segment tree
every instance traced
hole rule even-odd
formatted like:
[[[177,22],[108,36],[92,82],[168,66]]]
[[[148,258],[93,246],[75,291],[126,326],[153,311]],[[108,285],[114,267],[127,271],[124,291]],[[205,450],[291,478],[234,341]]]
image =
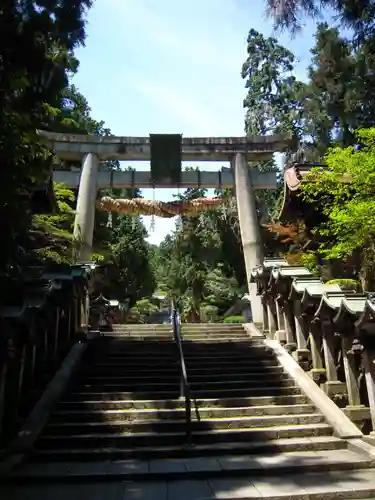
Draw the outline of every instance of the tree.
[[[153,260],[160,289],[168,292],[178,300],[184,319],[189,321],[210,320],[216,320],[230,307],[240,291],[237,273],[244,282],[244,264],[241,246],[231,240],[230,221],[238,221],[236,209],[234,205],[235,216],[226,219],[227,207],[223,206],[218,209],[211,210],[194,217],[179,216],[175,231],[172,235],[168,235],[160,245],[157,251],[153,250]],[[188,189],[180,197],[182,201],[189,200],[206,195],[206,190],[200,189]],[[228,244],[232,241],[232,246],[224,245],[223,240]],[[234,201],[231,196],[226,202]]]
[[[305,98],[304,102],[306,131],[310,138],[309,142],[310,158],[321,159],[329,147],[335,145],[345,146],[353,144],[354,138],[353,131],[362,125],[361,118],[362,103],[360,97],[361,86],[358,77],[358,68],[356,55],[353,50],[352,44],[339,35],[339,31],[335,28],[329,28],[327,24],[320,24],[317,29],[316,38],[316,43],[311,52],[313,56],[309,71],[309,82],[305,88]]]
[[[244,108],[246,109],[245,130],[248,135],[266,135],[270,133],[287,132],[300,136],[301,115],[303,108],[302,103],[299,97],[304,86],[302,82],[297,81],[293,74],[295,56],[287,49],[279,44],[275,38],[271,37],[266,38],[260,33],[251,28],[247,40],[247,58],[243,65],[242,72],[242,78],[246,80],[245,85],[247,92],[244,102]]]
[[[373,289],[375,273],[375,159],[375,128],[359,130],[356,134],[357,140],[361,145],[361,149],[351,146],[342,149],[337,147],[329,150],[325,157],[328,170],[316,169],[307,175],[301,186],[303,196],[306,201],[318,204],[326,220],[315,229],[316,234],[323,239],[320,249],[320,254],[329,259],[340,259],[344,261],[358,257],[360,264],[360,273],[364,289]]]
[[[75,210],[74,211],[75,197],[74,192],[62,184],[54,184],[54,191],[57,205],[55,214],[42,214],[34,215],[32,221],[33,233],[35,245],[34,251],[35,257],[43,263],[73,263],[73,230]]]
[[[263,135],[274,134],[282,132],[289,133],[301,138],[303,134],[302,121],[304,84],[296,80],[293,74],[295,57],[289,50],[279,44],[275,38],[271,37],[267,38],[256,30],[250,29],[247,40],[247,58],[243,65],[242,74],[247,92],[243,105],[246,111],[245,120],[245,131],[247,135]],[[283,182],[283,172],[280,172],[274,160],[263,161],[251,167],[264,171],[272,171],[277,173],[279,187],[278,191],[261,190],[256,193],[258,214],[261,221],[266,222],[272,217]]]
[[[20,265],[24,264],[27,259],[24,249],[27,244],[31,221],[30,196],[33,186],[44,179],[49,170],[52,158],[49,152],[39,142],[35,129],[48,125],[59,105],[61,93],[67,85],[68,74],[77,70],[78,62],[73,55],[74,49],[85,42],[85,12],[91,5],[91,0],[65,0],[45,2],[24,2],[12,0],[4,0],[0,9],[0,163],[2,167],[0,223],[4,234],[0,264],[0,276],[18,273]]]
[[[93,258],[101,263],[102,273],[101,278],[96,281],[94,289],[95,296],[101,292],[107,297],[119,299],[124,301],[128,299],[132,304],[140,298],[153,292],[155,285],[150,266],[147,261],[148,247],[146,240],[147,233],[139,217],[130,217],[115,213],[110,215],[97,209],[95,215],[95,222],[93,242],[94,253]],[[55,131],[70,133],[83,133],[99,135],[111,135],[110,129],[106,127],[103,121],[96,121],[91,116],[91,110],[87,101],[75,86],[71,85],[62,91],[60,106],[56,111],[51,128]],[[43,262],[72,262],[74,246],[72,231],[74,220],[74,209],[76,194],[72,191],[65,189],[65,194],[69,192],[71,209],[69,232],[64,221],[65,206],[58,204],[56,215],[40,216],[34,219],[49,224],[53,231],[45,231],[45,236],[50,240],[48,244],[44,244],[38,253]],[[102,195],[122,198],[141,197],[140,189],[118,189],[112,188],[103,190]],[[119,161],[108,161],[100,168],[119,169]],[[64,245],[56,243],[56,232],[65,235]],[[59,186],[54,187],[61,190]]]
[[[343,27],[349,28],[353,30],[358,40],[363,40],[368,39],[373,36],[374,32],[375,10],[375,4],[373,0],[303,0],[266,0],[266,5],[268,12],[274,19],[276,27],[289,29],[295,31],[300,29],[304,18],[308,17],[317,19],[325,9],[330,8],[334,10]]]
[[[149,247],[146,241],[147,232],[140,218],[131,216],[121,215],[119,218],[118,225],[113,230],[113,242],[111,246],[112,265],[109,265],[109,291],[110,295],[122,301],[128,299],[131,306],[138,300],[144,297],[149,297],[154,292],[156,285],[149,258]]]

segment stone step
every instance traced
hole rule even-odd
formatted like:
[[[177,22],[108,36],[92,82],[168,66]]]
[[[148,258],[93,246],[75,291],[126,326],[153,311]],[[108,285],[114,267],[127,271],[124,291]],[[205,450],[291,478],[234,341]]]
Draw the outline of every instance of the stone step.
[[[244,368],[248,367],[248,371],[258,371],[264,367],[268,367],[270,369],[279,366],[276,359],[270,359],[264,362],[255,359],[248,362],[246,359],[231,359],[225,360],[218,362],[211,358],[206,358],[202,361],[192,358],[185,359],[185,364],[189,371],[194,369],[211,368],[217,367],[223,370],[237,366]]]
[[[58,408],[62,410],[94,410],[105,411],[110,409],[176,409],[185,407],[184,399],[154,400],[113,400],[109,399],[103,400],[81,400],[75,401],[63,400],[58,404]],[[196,399],[192,402],[193,412],[195,407],[201,408],[228,408],[239,407],[246,408],[250,406],[254,408],[268,406],[273,406],[277,408],[281,406],[290,406],[304,404],[308,404],[308,398],[300,394],[295,395],[277,396],[265,396],[236,398]]]
[[[163,356],[157,356],[157,355],[153,358],[145,356],[131,356],[130,353],[128,357],[124,356],[109,356],[104,358],[105,364],[114,366],[119,365],[126,364],[129,366],[133,365],[134,366],[140,365],[153,366],[169,366],[173,363],[179,363],[177,356],[169,356],[171,357]],[[104,363],[98,363],[99,365]]]
[[[186,443],[186,432],[176,432],[148,432],[128,433],[124,432],[94,433],[87,432],[73,435],[42,435],[36,445],[36,449],[77,448],[82,447],[86,448],[111,447],[127,447],[150,446],[151,442],[154,446],[161,445],[174,445]],[[192,432],[192,441],[199,444],[217,443],[223,441],[230,442],[241,441],[255,441],[285,438],[324,436],[332,435],[332,427],[324,423],[312,423],[308,424],[294,425],[289,426],[285,425],[270,427],[231,429],[200,430]]]
[[[168,358],[178,358],[178,353],[176,345],[173,345],[173,348],[164,349],[149,347],[150,346],[140,348],[132,346],[128,348],[110,348],[103,346],[96,350],[90,350],[84,358],[84,360],[88,359],[93,360],[102,360],[110,356],[124,357],[141,356],[145,357],[156,358],[160,356]]]
[[[228,336],[241,334],[246,335],[249,339],[251,338],[248,334],[245,329],[241,328],[232,329],[228,330],[227,328],[207,328],[201,329],[187,328],[183,328],[181,329],[181,333],[182,335],[191,334],[200,334],[204,335],[209,334],[207,335],[214,334],[224,334]]]
[[[231,344],[235,341],[238,341],[240,346],[247,343],[249,346],[260,347],[260,346],[264,347],[264,344],[253,340],[247,335],[239,332],[234,334],[222,333],[214,333],[204,333],[182,334],[181,337],[183,344],[189,345],[190,344],[195,344],[199,345],[203,342],[207,341],[207,345],[210,345],[210,343],[214,343],[215,339],[218,345],[219,345],[226,341]]]
[[[155,329],[161,328],[159,329],[167,328],[169,325],[157,323],[143,323],[139,324],[123,323],[115,323],[111,326],[115,329],[118,328],[131,328],[135,327],[148,329],[151,328],[157,328]]]
[[[346,441],[330,436],[317,436],[312,438],[308,437],[282,438],[278,439],[240,442],[223,442],[207,444],[185,444],[173,446],[160,445],[156,447],[146,446],[139,448],[124,448],[118,447],[94,448],[48,449],[36,450],[32,458],[38,460],[62,460],[73,461],[77,460],[88,461],[134,458],[147,459],[151,457],[160,458],[166,458],[214,456],[222,454],[238,455],[245,454],[250,455],[255,454],[272,455],[285,452],[308,451],[341,450],[346,449]]]
[[[52,413],[53,422],[58,422],[113,421],[123,420],[127,421],[142,420],[151,420],[186,419],[185,408],[181,406],[180,408],[171,409],[167,408],[129,409],[109,409],[105,410],[101,409],[93,410],[58,410]],[[230,407],[211,407],[193,408],[192,415],[192,419],[197,419],[197,414],[202,421],[208,418],[243,417],[257,416],[294,415],[312,414],[315,410],[314,406],[310,404],[298,404],[294,405],[277,405],[242,407],[244,406]]]
[[[137,347],[141,348],[144,347],[165,349],[168,347],[173,348],[176,344],[174,339],[165,340],[164,342],[156,341],[151,337],[144,340],[122,336],[124,337],[104,338],[103,337],[91,342],[91,348],[99,348],[103,346],[109,347],[112,346],[116,346],[119,348]],[[255,341],[248,337],[244,337],[240,335],[241,340],[246,340],[246,342],[241,342],[238,349],[243,348],[246,343],[249,347],[260,348],[266,348],[262,342]],[[182,339],[185,346],[185,343],[187,347],[196,345],[201,346],[201,341],[187,340]],[[218,343],[218,347],[224,348],[219,342]],[[220,339],[221,335],[216,338]],[[211,338],[211,336],[207,336],[207,338]],[[232,348],[236,347],[231,345]],[[206,336],[202,337],[206,339]]]
[[[109,352],[99,358],[91,358],[92,363],[97,361],[110,363],[114,362],[114,363],[134,361],[141,362],[148,362],[152,364],[157,364],[163,362],[179,362],[179,357],[177,351],[173,352],[151,352],[153,353],[138,351],[113,352]]]
[[[85,380],[72,382],[70,386],[75,391],[94,392],[103,391],[103,392],[128,391],[145,391],[172,390],[179,386],[180,382],[180,377],[176,376],[162,381],[158,380],[154,382],[138,380],[138,378],[130,379],[123,379],[119,381],[112,381],[103,377],[100,382],[98,381],[91,383]],[[232,377],[222,380],[208,380],[204,377],[196,378],[189,381],[190,386],[193,391],[208,390],[216,390],[219,388],[223,390],[249,389],[250,390],[264,387],[268,385],[281,388],[294,387],[296,383],[290,378],[281,378],[279,374],[277,377],[257,378],[252,377],[237,379],[237,380]]]
[[[175,349],[176,343],[173,338],[169,339],[165,338],[162,342],[156,340],[152,337],[143,339],[133,338],[124,336],[117,338],[109,338],[99,339],[95,344],[93,341],[92,345],[95,349],[96,346],[99,349],[104,346],[109,347],[125,348],[127,349],[131,348],[135,348],[144,349],[142,348],[165,350],[169,348],[171,349]]]
[[[241,388],[246,389],[264,388],[264,386],[270,386],[286,388],[287,387],[295,387],[295,381],[290,378],[281,378],[279,374],[277,377],[257,378],[248,378],[236,380],[232,377],[222,380],[208,380],[204,378],[189,380],[190,387],[193,391],[200,390],[215,390],[219,388],[223,390],[231,389],[236,390]]]
[[[106,332],[103,334],[104,339],[114,339],[120,341],[124,337],[134,337],[135,339],[138,337],[143,337],[150,340],[154,338],[158,338],[161,340],[166,339],[173,340],[174,336],[171,328],[164,330],[141,330],[137,329],[127,330],[114,330]]]
[[[157,341],[161,343],[165,342],[166,343],[170,343],[173,339],[172,333],[167,333],[163,334],[157,333],[141,333],[143,332],[133,333],[110,332],[106,334],[104,338],[109,340],[124,341],[138,341],[140,342],[144,340],[147,341]]]
[[[234,357],[228,356],[228,359],[223,358],[219,360],[215,357],[202,357],[200,358],[185,356],[185,362],[187,366],[198,368],[208,366],[232,366],[236,365],[243,366],[251,366],[255,369],[266,365],[271,366],[278,366],[277,360],[273,358],[265,359],[260,359],[256,357]],[[134,357],[129,356],[128,358],[123,357],[107,358],[105,364],[107,365],[118,366],[125,365],[138,367],[136,366],[157,367],[170,366],[174,364],[179,365],[179,360],[175,358],[157,357],[153,359],[151,358],[134,356]],[[92,363],[93,369],[95,364],[96,363]]]
[[[119,329],[111,330],[104,332],[104,337],[108,337],[120,335],[137,335],[149,337],[158,336],[162,337],[167,336],[173,338],[173,330],[171,325],[167,325],[167,328],[163,329],[145,329],[139,328],[123,329]]]
[[[237,338],[242,339],[246,339],[250,342],[252,342],[251,338],[247,334],[246,332],[242,331],[231,332],[218,330],[213,331],[199,332],[182,332],[181,336],[184,339],[188,339],[203,338],[201,339],[219,338],[217,339],[224,338],[233,339]]]
[[[183,340],[188,339],[192,340],[196,339],[204,339],[217,338],[218,340],[223,339],[235,339],[237,338],[242,340],[243,339],[256,345],[248,335],[244,332],[239,331],[235,332],[219,331],[207,331],[205,332],[182,332],[181,336]]]
[[[242,377],[247,376],[254,378],[272,378],[277,377],[282,378],[286,378],[289,376],[282,371],[282,367],[276,366],[271,366],[267,367],[259,367],[253,369],[244,367],[235,371],[234,369],[226,368],[225,370],[221,367],[217,367],[217,373],[213,373],[213,368],[204,369],[198,368],[189,368],[189,381],[196,377],[218,380],[222,378],[232,377],[233,379]]]
[[[258,351],[267,351],[271,352],[273,351],[262,343],[255,342],[248,338],[241,339],[238,345],[231,343],[227,348],[233,351],[239,351],[245,349],[252,349]],[[194,348],[202,350],[203,349],[214,349],[221,350],[225,351],[226,349],[222,342],[217,342],[216,346],[214,342],[208,342],[206,343],[203,341],[187,340],[183,339],[183,348],[186,349],[194,349]]]
[[[201,359],[207,359],[211,358],[217,360],[233,359],[260,360],[265,360],[274,359],[273,353],[268,351],[256,351],[252,349],[233,350],[227,349],[189,349],[183,348],[184,359],[195,359],[198,361]],[[149,350],[151,351],[126,349],[125,350],[117,349],[104,352],[102,352],[100,357],[92,355],[86,357],[97,358],[103,360],[114,361],[132,358],[136,358],[139,360],[142,358],[146,358],[150,360],[179,359],[177,349],[165,351]]]
[[[100,385],[106,384],[106,385],[134,383],[146,383],[150,381],[154,381],[166,383],[170,381],[180,381],[180,368],[167,371],[159,371],[156,373],[152,370],[145,375],[144,372],[134,371],[135,370],[121,371],[119,369],[117,374],[109,373],[101,373],[98,375],[93,376],[81,373],[79,377],[77,375],[75,381],[77,383],[87,384],[91,385],[96,383]]]
[[[172,331],[172,324],[168,324],[158,327],[159,328],[142,327],[142,325],[134,325],[128,328],[117,328],[112,326],[112,330],[108,332],[109,334],[118,333],[125,333],[147,334],[145,335],[152,334],[170,334]]]
[[[123,481],[184,480],[192,479],[221,477],[229,472],[231,477],[244,475],[252,477],[280,477],[284,475],[314,472],[349,471],[358,468],[363,470],[370,469],[373,465],[370,459],[362,457],[348,450],[333,450],[331,451],[299,452],[285,452],[273,456],[263,455],[239,455],[234,457],[229,455],[220,455],[209,458],[192,458],[147,460],[141,461],[137,460],[98,462],[94,465],[83,462],[44,464],[23,464],[15,468],[11,474],[12,478],[19,481],[24,480],[40,479],[46,481],[55,481],[60,478],[73,479],[83,479],[103,477],[119,478]]]
[[[152,334],[154,335],[137,334],[133,334],[113,333],[112,331],[110,335],[106,335],[107,339],[111,341],[124,342],[124,343],[129,342],[136,342],[140,343],[144,341],[149,342],[153,341],[154,343],[158,342],[161,345],[165,344],[167,345],[173,342],[173,337],[171,334],[165,335],[160,335]]]
[[[277,371],[271,371],[264,373],[255,372],[225,373],[219,373],[213,374],[209,372],[202,374],[191,373],[190,370],[188,376],[189,383],[194,384],[194,382],[203,383],[218,383],[230,381],[247,380],[251,383],[254,381],[260,380],[265,384],[273,381],[291,379],[288,374]],[[97,383],[100,385],[122,384],[142,382],[146,382],[150,380],[154,380],[167,382],[180,379],[180,369],[170,372],[152,372],[147,375],[140,374],[130,370],[127,374],[103,374],[94,376],[88,375],[79,379],[80,381],[84,380],[86,384],[92,384]]]
[[[125,334],[121,335],[115,334],[117,335],[106,335],[91,341],[90,346],[91,349],[95,348],[99,349],[103,346],[109,347],[110,346],[117,346],[121,347],[126,346],[132,346],[142,348],[142,346],[154,347],[156,348],[165,349],[169,346],[170,348],[176,345],[174,338],[169,335],[162,335],[161,340],[155,339],[155,335],[151,336],[147,336],[140,334],[135,335],[131,334]]]
[[[182,330],[187,329],[213,329],[217,328],[219,329],[224,328],[229,331],[230,330],[243,329],[243,328],[242,324],[238,323],[183,323],[182,322],[181,327]]]
[[[266,352],[259,354],[252,352],[254,351],[248,350],[250,351],[242,351],[234,352],[228,351],[225,356],[225,351],[216,352],[210,351],[195,352],[191,351],[184,351],[184,357],[185,361],[189,360],[196,363],[200,363],[204,364],[206,361],[210,361],[218,363],[223,363],[233,361],[257,362],[258,364],[262,364],[271,361],[276,361],[275,357],[272,353]]]
[[[176,375],[180,377],[180,368],[178,363],[173,366],[167,367],[153,367],[148,369],[143,367],[128,367],[127,365],[114,367],[110,366],[97,368],[97,364],[94,370],[92,366],[83,367],[74,374],[76,378],[85,378],[88,380],[99,380],[103,377],[136,377],[140,379],[147,379],[150,377],[157,379],[160,377],[168,376],[172,377]],[[283,370],[281,366],[270,366],[253,368],[246,366],[237,367],[235,366],[227,366],[224,370],[221,366],[213,367],[207,367],[193,368],[189,367],[189,372],[188,376],[190,380],[195,377],[207,377],[207,379],[218,379],[231,376],[236,377],[251,374],[255,377],[261,377],[274,376],[278,375],[283,376]]]
[[[249,362],[256,361],[260,364],[262,364],[271,360],[275,360],[275,357],[273,353],[264,351],[263,352],[255,351],[251,349],[233,350],[229,349],[195,349],[183,349],[184,360],[189,359],[197,361],[209,359],[219,361],[223,361],[245,360]]]
[[[105,363],[87,364],[80,367],[76,372],[77,374],[84,373],[102,373],[102,371],[133,373],[158,373],[179,371],[179,361],[173,364],[152,365],[152,367],[143,364],[137,365],[127,363]],[[252,371],[262,373],[281,371],[283,370],[273,359],[273,363],[261,363],[258,361],[253,361],[243,364],[239,364],[235,362],[217,365],[204,366],[189,366],[189,373],[193,374],[218,373],[239,373]]]
[[[194,344],[190,344],[183,342],[183,349],[184,357],[189,356],[194,356],[198,357],[207,356],[214,356],[218,358],[223,357],[227,354],[232,357],[258,357],[263,356],[268,357],[273,356],[273,352],[262,346],[258,347],[250,346],[245,342],[239,348],[237,343],[235,350],[223,343],[205,342],[194,342]],[[133,356],[141,356],[154,358],[158,356],[167,357],[177,356],[177,348],[174,344],[172,349],[155,349],[152,347],[135,348],[134,346],[129,347],[125,346],[108,348],[104,351],[102,347],[95,356],[125,357]]]
[[[133,400],[161,400],[178,399],[180,395],[180,390],[166,391],[142,392],[81,392],[70,391],[67,396],[69,401],[92,401],[105,400],[109,401],[126,400],[130,401]]]
[[[199,390],[195,389],[192,392],[192,397],[212,398],[219,397],[223,398],[238,397],[246,397],[259,395],[272,395],[276,396],[279,395],[283,395],[300,394],[300,389],[296,386],[291,386],[285,387],[278,385],[279,386],[269,387],[265,386],[248,388],[224,389],[215,389],[207,388]]]
[[[116,333],[120,332],[129,333],[133,332],[148,333],[165,333],[172,332],[172,324],[149,326],[151,325],[143,325],[139,324],[137,325],[112,325],[112,329],[109,333]],[[224,331],[229,333],[242,332],[246,332],[242,325],[232,325],[230,326],[222,324],[214,324],[202,326],[202,325],[199,326],[183,324],[181,326],[181,333],[188,332],[195,332],[218,331]]]
[[[252,348],[265,348],[263,345],[259,344],[252,343],[248,337],[242,336],[241,337],[233,336],[218,337],[214,336],[200,336],[195,338],[191,338],[183,336],[182,339],[184,345],[195,344],[200,345],[198,344],[209,345],[211,344],[219,346],[223,349],[225,348],[221,344],[228,344],[231,346],[234,344],[238,344],[238,349],[243,347],[243,345],[247,345]]]
[[[208,334],[214,334],[218,333],[227,335],[229,337],[233,335],[246,335],[249,340],[253,340],[252,339],[248,332],[243,328],[228,329],[226,328],[205,328],[201,329],[187,328],[181,328],[181,335],[192,334],[200,334],[204,335]]]
[[[186,422],[182,419],[172,420],[165,420],[161,419],[155,420],[117,420],[105,421],[103,415],[103,421],[65,422],[52,422],[47,425],[44,430],[44,436],[52,435],[71,436],[79,435],[85,432],[92,434],[100,433],[131,434],[153,432],[159,433],[176,432],[184,432]],[[272,415],[231,417],[196,419],[192,419],[192,431],[211,430],[222,430],[227,429],[232,431],[245,429],[262,428],[271,428],[274,426],[288,426],[325,423],[322,415],[317,413],[294,415]]]
[[[106,393],[119,391],[126,392],[140,392],[138,391],[147,392],[172,391],[178,389],[180,386],[180,381],[179,377],[175,377],[174,380],[169,379],[167,382],[163,381],[159,382],[143,382],[136,379],[134,382],[107,384],[104,379],[102,383],[89,384],[84,382],[76,381],[71,387],[72,392],[106,392]]]
[[[165,358],[177,358],[178,351],[176,346],[174,344],[173,348],[163,349],[154,349],[151,345],[151,347],[134,348],[134,347],[129,348],[125,347],[116,347],[105,350],[107,351],[97,352],[96,357],[100,356],[101,358],[108,357],[112,358],[121,357],[147,357],[151,359],[160,357]]]
[[[108,333],[120,333],[139,332],[148,334],[149,333],[167,333],[172,331],[172,324],[159,325],[155,328],[148,325],[143,325],[139,324],[137,325],[131,325],[116,327],[116,325],[112,325],[112,329]]]
[[[104,392],[95,391],[95,387],[92,391],[71,391],[69,394],[69,400],[76,401],[84,400],[86,401],[109,400],[113,401],[120,400],[125,400],[170,399],[174,399],[179,397],[179,390],[157,390],[146,392],[143,387],[142,390],[135,392]],[[190,397],[195,398],[212,399],[219,398],[242,398],[258,396],[288,396],[300,394],[300,389],[297,387],[285,387],[278,386],[274,387],[262,387],[246,389],[225,389],[195,390]]]
[[[181,325],[182,328],[219,328],[224,327],[229,329],[242,327],[242,324],[238,323],[230,323],[214,322],[196,323],[186,322],[182,322]],[[167,324],[149,323],[138,324],[122,323],[115,323],[112,325],[113,329],[124,328],[129,328],[152,329],[165,329],[171,326]]]
[[[181,328],[182,330],[187,329],[219,329],[223,328],[229,330],[244,329],[243,325],[240,323],[224,323],[220,322],[212,323],[186,323],[182,322],[181,324]]]

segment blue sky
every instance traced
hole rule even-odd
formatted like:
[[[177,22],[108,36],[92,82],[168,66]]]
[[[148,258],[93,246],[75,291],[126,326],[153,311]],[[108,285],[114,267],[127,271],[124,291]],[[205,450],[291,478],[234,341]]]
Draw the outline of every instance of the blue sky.
[[[268,36],[273,35],[272,23],[265,15],[263,0],[96,0],[88,16],[86,47],[79,50],[80,69],[73,82],[89,101],[94,119],[103,120],[115,135],[147,136],[151,133],[181,133],[185,136],[235,136],[244,134],[244,112],[242,104],[245,93],[243,81],[240,76],[242,64],[246,57],[246,40],[249,29],[253,28]],[[301,34],[293,40],[287,32],[278,37],[281,43],[293,51],[297,57],[296,77],[304,79],[310,58],[309,48],[313,45],[314,24],[308,23]],[[158,243],[174,228],[174,220],[156,218],[155,230],[149,233],[149,242]],[[150,199],[171,200],[176,190],[143,190],[144,197]],[[148,164],[132,163],[133,167],[147,169]],[[150,219],[145,217],[146,228],[150,227]],[[223,163],[210,167],[219,169]]]

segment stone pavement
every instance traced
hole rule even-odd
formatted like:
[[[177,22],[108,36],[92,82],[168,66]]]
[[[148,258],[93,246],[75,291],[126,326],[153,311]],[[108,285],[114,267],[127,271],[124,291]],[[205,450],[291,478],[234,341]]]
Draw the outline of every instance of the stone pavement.
[[[373,466],[373,461],[368,457],[362,456],[349,450],[336,450],[288,452],[265,455],[243,455],[165,459],[141,460],[132,459],[121,461],[29,463],[20,464],[11,471],[10,477],[28,481],[31,478],[37,478],[50,482],[80,478],[85,481],[102,479],[107,480],[140,481],[193,479],[212,477],[222,477],[224,473],[237,473],[247,477],[258,477],[280,476],[287,473],[296,475],[302,473],[341,470],[365,469]]]
[[[6,500],[142,500],[222,500],[227,499],[300,500],[363,499],[375,498],[375,470],[364,470],[286,475],[279,477],[257,478],[253,480],[242,478],[198,480],[143,482],[111,482],[67,484],[56,483],[52,484],[2,486],[0,488],[0,498]]]

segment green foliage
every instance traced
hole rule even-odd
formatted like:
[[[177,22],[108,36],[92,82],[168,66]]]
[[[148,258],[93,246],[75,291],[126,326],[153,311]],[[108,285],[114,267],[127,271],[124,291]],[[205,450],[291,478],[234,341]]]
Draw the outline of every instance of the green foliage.
[[[369,40],[373,34],[375,21],[375,11],[373,1],[341,0],[266,0],[265,2],[268,12],[274,19],[276,28],[287,28],[294,32],[301,29],[304,23],[306,17],[316,19],[328,9],[332,9],[341,23],[341,27],[345,28],[349,28],[354,32],[356,40]]]
[[[303,88],[303,84],[297,81],[293,74],[295,57],[291,52],[279,44],[275,38],[271,37],[266,38],[260,33],[251,28],[247,41],[247,51],[248,55],[242,69],[242,78],[246,80],[245,86],[248,91],[243,105],[246,110],[245,128],[248,135],[264,135],[268,133],[285,132],[298,133],[302,109],[301,101],[298,96]]]
[[[358,280],[342,278],[338,278],[340,279],[335,279],[329,280],[325,283],[328,284],[338,285],[346,289],[350,289],[357,292],[360,291],[360,286],[361,286]]]
[[[300,256],[300,264],[305,267],[311,272],[314,274],[319,274],[319,270],[318,265],[319,264],[318,259],[316,252],[312,251],[305,251],[307,252],[303,252]]]
[[[204,322],[208,322],[210,323],[219,321],[219,307],[218,307],[214,305],[207,304],[203,304],[201,307],[200,311],[201,315],[201,321]]]
[[[242,324],[247,322],[245,318],[242,316],[229,316],[225,318],[224,317],[223,323],[234,324]]]
[[[128,300],[131,305],[141,297],[151,295],[155,286],[155,282],[148,259],[148,246],[145,240],[147,233],[139,217],[131,217],[118,214],[112,214],[112,228],[108,223],[109,215],[105,212],[96,209],[93,245],[94,249],[93,259],[102,265],[103,271],[101,278],[96,283],[93,293],[97,294],[101,292],[107,297],[113,298],[124,301]],[[75,193],[57,186],[58,211],[56,215],[48,216],[37,216],[35,221],[39,224],[49,224],[49,245],[45,248],[38,250],[38,256],[43,261],[72,262],[74,244],[72,236],[74,217]],[[55,131],[81,133],[88,133],[98,135],[111,135],[110,131],[103,123],[92,119],[91,110],[87,101],[75,86],[71,85],[62,91],[60,107],[54,116],[53,127]],[[118,198],[141,197],[141,192],[136,189],[107,189],[101,194]],[[116,161],[105,162],[108,169],[118,169],[120,164]],[[56,234],[66,239],[56,242]]]
[[[2,245],[2,257],[0,261],[0,276],[18,274],[29,261],[30,256],[26,250],[29,244],[29,232],[32,220],[30,194],[35,184],[44,181],[49,172],[52,159],[50,154],[44,146],[40,144],[35,130],[39,128],[48,128],[56,115],[61,94],[67,85],[68,75],[74,73],[79,63],[74,59],[73,52],[76,47],[83,44],[85,37],[85,13],[87,8],[91,6],[91,0],[74,1],[70,0],[56,1],[45,3],[42,8],[38,2],[6,2],[2,4],[0,19],[0,139],[1,148],[0,159],[2,174],[0,189],[1,206],[0,215],[3,236]]]
[[[361,259],[364,267],[372,267],[375,259],[375,136],[375,128],[365,130],[359,130],[356,134],[358,142],[362,143],[362,148],[358,150],[351,146],[343,149],[337,147],[330,149],[325,158],[327,170],[315,169],[306,178],[301,187],[302,195],[307,202],[319,204],[320,209],[326,218],[326,222],[324,222],[317,227],[315,232],[324,239],[320,249],[321,254],[328,259],[347,259],[357,253],[361,255]]]
[[[247,57],[242,68],[242,77],[245,81],[246,95],[243,104],[246,111],[245,118],[245,131],[247,135],[263,135],[285,132],[301,137],[302,132],[301,126],[302,122],[303,102],[302,96],[304,85],[293,76],[295,57],[290,51],[278,43],[276,39],[272,37],[266,38],[256,30],[250,29],[247,40]],[[283,172],[279,172],[274,159],[267,161],[262,161],[251,167],[263,171],[272,171],[278,173],[279,186],[277,190],[261,190],[256,192],[259,218],[264,223],[270,220],[275,211],[275,206],[282,190],[283,178]]]
[[[141,299],[136,302],[134,306],[130,310],[126,319],[127,323],[138,324],[142,324],[147,322],[147,318],[153,313],[157,312],[158,308],[148,299]]]
[[[149,259],[149,249],[146,240],[147,232],[139,217],[121,216],[118,225],[113,231],[113,243],[111,247],[111,253],[113,257],[113,262],[117,271],[111,281],[111,293],[118,298],[118,300],[130,299],[130,304],[143,297],[149,297],[154,291],[156,286]]]
[[[73,191],[62,184],[54,184],[54,190],[56,201],[56,213],[52,214],[42,214],[34,215],[32,221],[33,230],[37,233],[41,233],[45,238],[43,246],[35,249],[35,253],[42,263],[73,263],[73,235],[75,195]]]
[[[195,217],[179,217],[176,230],[172,235],[168,235],[158,248],[151,248],[151,259],[159,287],[165,289],[166,285],[171,294],[179,301],[183,319],[193,321],[201,320],[214,321],[233,303],[239,290],[239,285],[232,262],[241,266],[240,276],[243,281],[244,274],[244,266],[241,246],[231,241],[235,252],[230,254],[227,250],[233,231],[237,231],[238,223],[235,205],[231,208],[226,205],[219,209],[206,212]],[[197,198],[205,195],[206,191],[198,189],[189,189],[179,198],[186,200]],[[228,224],[229,220],[234,222],[233,227]]]
[[[353,144],[355,139],[353,132],[358,128],[368,124],[367,109],[364,105],[364,90],[367,86],[367,73],[369,69],[368,64],[364,61],[360,62],[362,55],[361,50],[355,49],[352,43],[342,36],[337,28],[330,28],[327,23],[318,24],[315,45],[311,51],[313,57],[309,69],[309,81],[305,87],[304,94],[304,118],[305,132],[309,139],[310,158],[319,160],[332,145],[345,146]]]

